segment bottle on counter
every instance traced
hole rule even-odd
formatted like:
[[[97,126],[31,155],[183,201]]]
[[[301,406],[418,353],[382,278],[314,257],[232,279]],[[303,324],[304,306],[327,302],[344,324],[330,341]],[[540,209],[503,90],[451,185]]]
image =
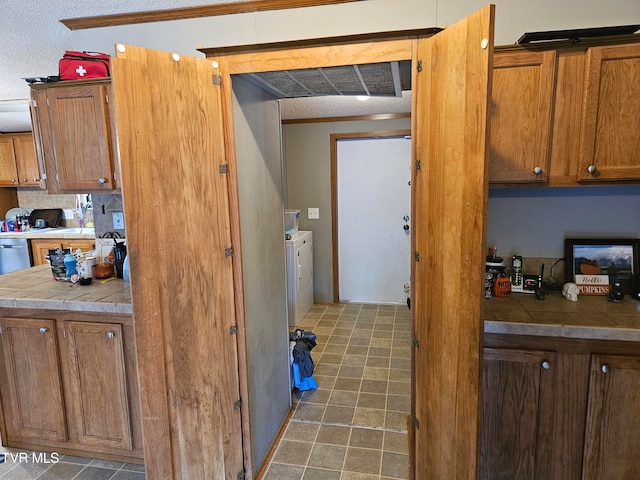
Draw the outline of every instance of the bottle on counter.
[[[73,275],[77,275],[77,257],[72,253],[70,252],[65,255],[64,259],[64,263],[66,268],[66,277],[70,277]]]

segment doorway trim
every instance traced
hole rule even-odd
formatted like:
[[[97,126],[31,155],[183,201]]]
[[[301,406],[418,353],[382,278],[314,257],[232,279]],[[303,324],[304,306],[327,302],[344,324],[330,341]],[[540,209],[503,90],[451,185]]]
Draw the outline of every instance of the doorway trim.
[[[338,202],[337,179],[337,145],[339,140],[352,139],[365,139],[386,138],[410,136],[412,130],[392,130],[386,131],[357,132],[334,134],[330,134],[331,174],[331,186],[332,240],[333,287],[333,303],[339,303],[339,261]]]

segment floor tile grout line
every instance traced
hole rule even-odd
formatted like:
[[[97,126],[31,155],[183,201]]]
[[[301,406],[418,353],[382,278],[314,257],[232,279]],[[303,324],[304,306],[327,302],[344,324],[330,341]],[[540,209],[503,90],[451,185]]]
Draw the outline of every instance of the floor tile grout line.
[[[382,427],[366,425],[362,424],[348,424],[340,422],[332,422],[321,420],[291,418],[289,422],[292,423],[301,423],[308,424],[334,426],[338,426],[350,428],[356,428],[377,431],[381,431],[385,432],[394,433],[406,434],[408,432],[403,429],[387,427],[382,426]]]

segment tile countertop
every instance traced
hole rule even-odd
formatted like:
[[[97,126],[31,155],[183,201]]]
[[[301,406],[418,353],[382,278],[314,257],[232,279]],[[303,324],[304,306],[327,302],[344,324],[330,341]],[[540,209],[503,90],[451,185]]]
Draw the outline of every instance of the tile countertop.
[[[544,300],[537,300],[533,294],[513,293],[507,297],[487,299],[485,303],[485,333],[493,333],[608,340],[640,341],[640,303],[627,295],[620,304],[607,301],[607,296],[579,296],[577,302],[569,302],[558,291],[547,295]]]
[[[120,279],[112,279],[105,283],[100,280],[94,279],[90,285],[83,286],[54,280],[49,264],[0,275],[0,308],[25,308],[107,313],[132,314],[130,284]]]
[[[0,238],[14,238],[37,239],[57,238],[80,239],[95,239],[95,228],[45,228],[43,229],[32,229],[26,232],[0,232]]]

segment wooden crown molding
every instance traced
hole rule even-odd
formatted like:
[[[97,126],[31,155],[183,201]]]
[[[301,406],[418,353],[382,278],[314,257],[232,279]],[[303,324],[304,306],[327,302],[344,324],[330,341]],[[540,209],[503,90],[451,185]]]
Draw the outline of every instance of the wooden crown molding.
[[[298,8],[346,3],[364,0],[247,0],[242,1],[176,9],[159,10],[99,16],[60,20],[68,29],[75,30],[136,24],[197,18],[274,10]]]

